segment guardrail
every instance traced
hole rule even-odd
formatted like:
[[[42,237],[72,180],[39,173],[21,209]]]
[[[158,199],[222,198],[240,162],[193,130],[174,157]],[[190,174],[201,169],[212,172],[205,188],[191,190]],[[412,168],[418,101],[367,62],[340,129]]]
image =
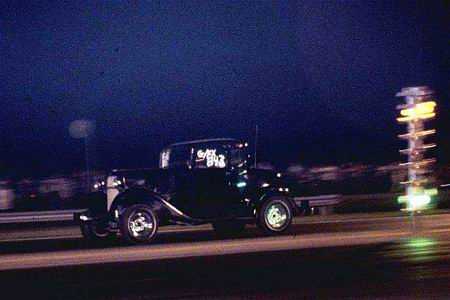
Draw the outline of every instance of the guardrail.
[[[73,220],[73,213],[84,211],[81,209],[74,209],[72,210],[55,210],[51,211],[29,212],[20,212],[4,213],[0,213],[0,224],[25,223],[44,222],[48,222],[69,221]]]
[[[305,197],[294,197],[294,200],[298,206],[302,206],[302,202],[309,202],[309,206],[312,207],[316,207],[331,206],[339,204],[342,200],[342,195],[337,194],[333,194],[331,195],[324,195]]]

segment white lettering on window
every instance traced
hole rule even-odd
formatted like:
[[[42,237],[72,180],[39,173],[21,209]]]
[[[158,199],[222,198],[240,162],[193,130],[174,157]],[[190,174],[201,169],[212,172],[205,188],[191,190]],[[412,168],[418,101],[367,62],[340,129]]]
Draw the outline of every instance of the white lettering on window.
[[[206,160],[206,167],[211,168],[211,167],[222,168],[226,168],[225,155],[216,153],[216,149],[206,149],[204,150],[199,150],[197,151],[197,155],[196,162],[202,162]]]

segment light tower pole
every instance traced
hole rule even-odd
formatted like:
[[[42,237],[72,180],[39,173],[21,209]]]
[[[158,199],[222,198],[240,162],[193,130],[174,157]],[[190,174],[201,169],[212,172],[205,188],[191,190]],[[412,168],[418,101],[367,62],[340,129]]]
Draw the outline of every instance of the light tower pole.
[[[430,166],[435,162],[435,158],[426,158],[424,153],[428,150],[437,146],[434,144],[426,144],[424,141],[425,138],[435,133],[435,129],[425,129],[425,122],[434,118],[436,114],[435,113],[436,102],[432,101],[433,91],[425,86],[411,87],[404,88],[395,95],[398,97],[404,97],[406,103],[396,106],[400,111],[400,116],[396,119],[400,123],[407,123],[408,133],[399,135],[399,138],[408,141],[408,148],[399,151],[408,156],[408,161],[399,165],[407,167],[408,173],[408,181],[402,182],[406,187],[406,196],[399,196],[399,202],[406,203],[406,210],[414,212],[425,208],[430,205],[431,197],[437,193],[436,189],[430,189]]]
[[[81,120],[76,120],[71,122],[69,126],[69,132],[72,137],[78,139],[84,139],[84,153],[85,159],[86,177],[85,175],[86,181],[86,188],[89,192],[91,188],[91,183],[90,176],[91,178],[90,170],[90,166],[88,140],[93,134],[95,129],[95,122],[90,120],[79,119]]]

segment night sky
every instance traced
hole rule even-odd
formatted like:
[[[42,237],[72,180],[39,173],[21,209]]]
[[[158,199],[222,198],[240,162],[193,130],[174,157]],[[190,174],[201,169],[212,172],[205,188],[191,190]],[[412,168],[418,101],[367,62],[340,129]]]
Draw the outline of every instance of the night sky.
[[[295,162],[306,165],[333,164],[347,162],[386,163],[402,159],[397,150],[403,146],[396,136],[405,129],[396,123],[396,105],[402,101],[394,96],[403,86],[428,85],[437,91],[439,114],[435,124],[439,133],[437,155],[441,162],[448,162],[450,154],[449,113],[449,1],[308,1],[161,1],[42,1],[0,1],[0,174],[27,175],[64,173],[83,168],[83,142],[69,136],[68,128],[71,121],[78,119],[93,119],[97,124],[90,151],[98,168],[156,166],[160,148],[173,142],[207,137],[235,137],[252,141],[256,124],[260,130],[259,157],[280,166]]]

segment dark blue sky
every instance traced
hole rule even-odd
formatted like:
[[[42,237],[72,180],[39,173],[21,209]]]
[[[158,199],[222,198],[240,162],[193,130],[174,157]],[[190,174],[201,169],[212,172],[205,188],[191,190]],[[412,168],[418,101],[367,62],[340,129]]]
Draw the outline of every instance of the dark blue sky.
[[[68,127],[72,120],[83,118],[95,120],[97,125],[95,138],[97,165],[102,168],[148,166],[156,165],[159,150],[165,145],[177,141],[210,137],[234,137],[251,139],[256,123],[261,131],[261,158],[282,165],[292,162],[315,164],[349,162],[388,162],[401,159],[397,151],[401,145],[395,135],[404,129],[395,122],[397,99],[393,96],[402,87],[412,85],[429,85],[438,92],[439,118],[439,159],[448,161],[449,145],[448,121],[449,51],[449,5],[444,1],[317,1],[282,1],[274,3],[266,1],[162,1],[131,1],[1,1],[0,6],[0,140],[0,168],[16,173],[51,173],[82,168],[83,149],[81,141],[70,138]]]

